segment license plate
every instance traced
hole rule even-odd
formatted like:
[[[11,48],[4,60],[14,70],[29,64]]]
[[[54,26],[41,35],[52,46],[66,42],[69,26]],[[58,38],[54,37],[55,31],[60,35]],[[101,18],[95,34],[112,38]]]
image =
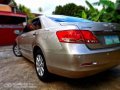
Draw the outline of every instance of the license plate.
[[[120,43],[119,36],[115,35],[111,35],[109,36],[104,36],[105,42],[106,45],[117,44],[119,44]]]

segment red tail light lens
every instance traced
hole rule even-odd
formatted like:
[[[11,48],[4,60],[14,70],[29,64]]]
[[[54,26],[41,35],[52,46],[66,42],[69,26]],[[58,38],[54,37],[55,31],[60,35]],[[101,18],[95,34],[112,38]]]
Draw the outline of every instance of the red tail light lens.
[[[69,43],[98,43],[98,42],[97,38],[93,35],[93,33],[87,30],[65,30],[61,31],[57,31],[56,33],[58,38],[60,42]]]

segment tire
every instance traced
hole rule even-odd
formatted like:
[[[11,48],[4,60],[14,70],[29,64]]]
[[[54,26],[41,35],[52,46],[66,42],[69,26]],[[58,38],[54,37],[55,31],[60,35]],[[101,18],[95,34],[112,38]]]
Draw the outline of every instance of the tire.
[[[13,51],[14,55],[18,57],[22,57],[22,55],[19,48],[17,44],[15,43],[13,46]]]
[[[43,55],[44,54],[41,54],[38,50],[35,55],[35,69],[38,77],[41,81],[46,82],[50,81],[50,74],[47,69],[45,59]]]

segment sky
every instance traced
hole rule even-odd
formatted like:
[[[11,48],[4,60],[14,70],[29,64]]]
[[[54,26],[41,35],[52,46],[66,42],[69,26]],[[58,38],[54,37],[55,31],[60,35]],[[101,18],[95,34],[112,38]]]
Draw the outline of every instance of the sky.
[[[56,6],[60,5],[64,5],[68,3],[74,3],[78,5],[81,5],[87,7],[86,2],[85,4],[85,0],[15,0],[18,5],[20,4],[24,5],[28,8],[30,8],[33,13],[40,13],[38,10],[39,7],[41,7],[43,11],[41,12],[44,14],[52,14],[52,13],[55,9]],[[87,0],[91,3],[93,3],[98,1],[100,0]],[[96,5],[96,8],[101,9],[101,7],[97,7]],[[110,0],[114,2],[117,0]]]

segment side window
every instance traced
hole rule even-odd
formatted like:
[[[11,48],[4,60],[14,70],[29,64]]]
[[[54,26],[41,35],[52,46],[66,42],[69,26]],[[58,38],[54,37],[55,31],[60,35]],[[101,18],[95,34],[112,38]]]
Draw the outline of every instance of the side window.
[[[41,26],[40,19],[38,18],[34,20],[33,19],[32,24],[34,28],[34,30],[41,29]]]
[[[23,31],[24,33],[34,30],[41,29],[41,25],[40,20],[41,19],[37,18],[33,20],[31,24],[26,25]]]
[[[23,30],[23,33],[29,32],[30,30],[29,25],[26,25]]]

